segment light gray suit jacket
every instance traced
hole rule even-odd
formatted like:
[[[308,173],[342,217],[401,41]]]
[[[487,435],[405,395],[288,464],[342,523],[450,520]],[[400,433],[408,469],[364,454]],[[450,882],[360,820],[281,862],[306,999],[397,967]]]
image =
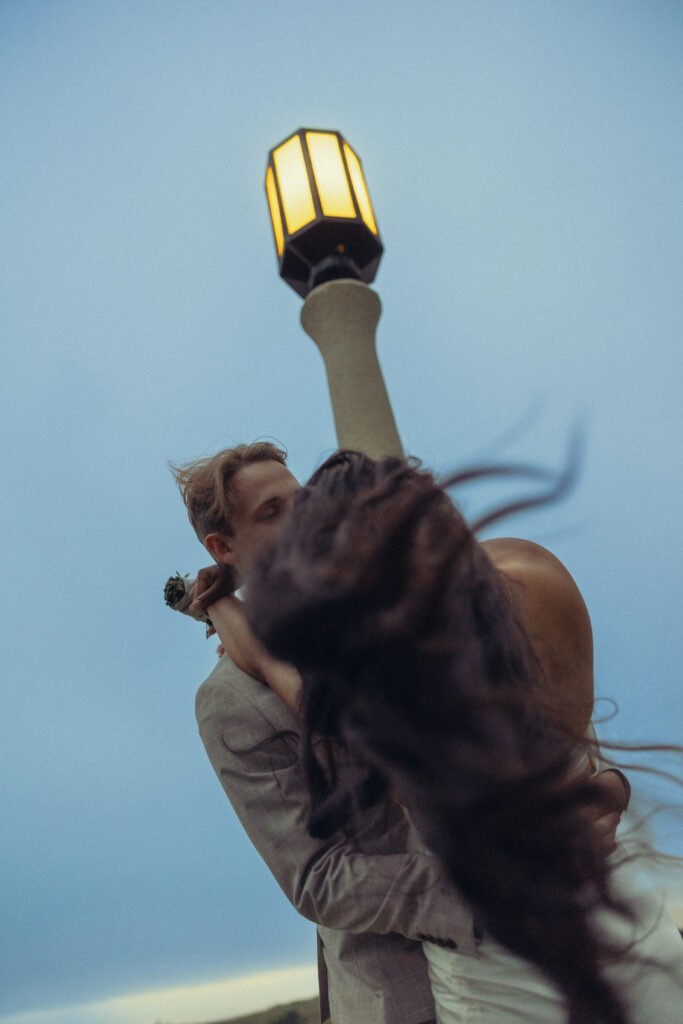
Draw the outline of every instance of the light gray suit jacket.
[[[476,957],[471,913],[444,878],[436,860],[424,851],[410,852],[410,830],[402,811],[393,804],[373,813],[352,843],[339,836],[327,841],[313,840],[306,831],[308,796],[298,753],[298,717],[265,685],[250,677],[224,656],[197,693],[196,712],[200,734],[213,767],[246,832],[295,909],[318,925],[328,972],[332,1024],[421,1024],[436,1016],[420,941],[426,938]]]

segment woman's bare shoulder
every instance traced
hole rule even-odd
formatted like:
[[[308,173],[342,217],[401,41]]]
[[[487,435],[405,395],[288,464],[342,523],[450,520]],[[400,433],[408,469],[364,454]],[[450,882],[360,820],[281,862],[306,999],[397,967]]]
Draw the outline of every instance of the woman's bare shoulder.
[[[511,567],[526,568],[536,570],[541,569],[567,573],[566,569],[560,560],[550,551],[537,543],[525,539],[508,537],[490,539],[480,543],[488,556],[497,568],[507,572]]]
[[[551,702],[577,733],[585,729],[590,719],[593,697],[593,649],[590,619],[579,588],[562,562],[547,549],[533,542],[514,538],[501,538],[483,542],[482,546],[495,566],[511,584],[510,595],[518,610],[543,669]]]
[[[531,541],[515,538],[498,538],[482,542],[482,546],[495,567],[510,580],[520,585],[517,599],[526,615],[533,610],[532,619],[528,626],[539,625],[532,620],[539,619],[541,623],[556,617],[553,612],[561,611],[564,617],[574,605],[575,611],[587,619],[587,614],[581,593],[571,574],[559,559],[547,549]]]

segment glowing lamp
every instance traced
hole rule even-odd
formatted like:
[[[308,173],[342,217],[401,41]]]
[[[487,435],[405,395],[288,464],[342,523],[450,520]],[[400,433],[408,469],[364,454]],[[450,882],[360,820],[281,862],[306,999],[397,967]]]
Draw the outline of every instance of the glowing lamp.
[[[367,283],[374,279],[383,249],[359,158],[340,133],[331,131],[300,129],[270,151],[265,183],[280,273],[283,279],[303,298],[318,284],[338,278],[351,278]]]

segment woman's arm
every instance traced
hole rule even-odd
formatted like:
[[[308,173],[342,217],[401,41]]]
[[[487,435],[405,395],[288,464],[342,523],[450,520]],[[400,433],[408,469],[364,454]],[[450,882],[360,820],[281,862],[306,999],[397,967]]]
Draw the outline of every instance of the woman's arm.
[[[209,606],[207,610],[212,623],[229,657],[237,666],[250,675],[263,681],[290,707],[295,711],[299,711],[301,691],[301,678],[297,670],[293,666],[272,657],[256,638],[248,624],[243,608],[242,602],[233,596],[220,598]]]
[[[250,675],[264,682],[290,707],[298,713],[301,693],[301,680],[296,668],[272,657],[255,637],[246,620],[241,601],[234,596],[237,579],[231,566],[220,564],[200,569],[189,593],[192,600],[190,611],[207,615],[225,651],[235,664]]]

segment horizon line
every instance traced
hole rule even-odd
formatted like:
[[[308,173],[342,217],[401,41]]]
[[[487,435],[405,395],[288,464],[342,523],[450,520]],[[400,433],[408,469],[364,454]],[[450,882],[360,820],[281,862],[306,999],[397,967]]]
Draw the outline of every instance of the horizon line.
[[[86,1002],[0,1015],[0,1024],[154,1024],[195,1024],[227,1019],[238,1015],[267,1009],[271,1006],[300,999],[312,998],[318,994],[317,965],[313,963],[226,977],[211,981],[176,985]]]

